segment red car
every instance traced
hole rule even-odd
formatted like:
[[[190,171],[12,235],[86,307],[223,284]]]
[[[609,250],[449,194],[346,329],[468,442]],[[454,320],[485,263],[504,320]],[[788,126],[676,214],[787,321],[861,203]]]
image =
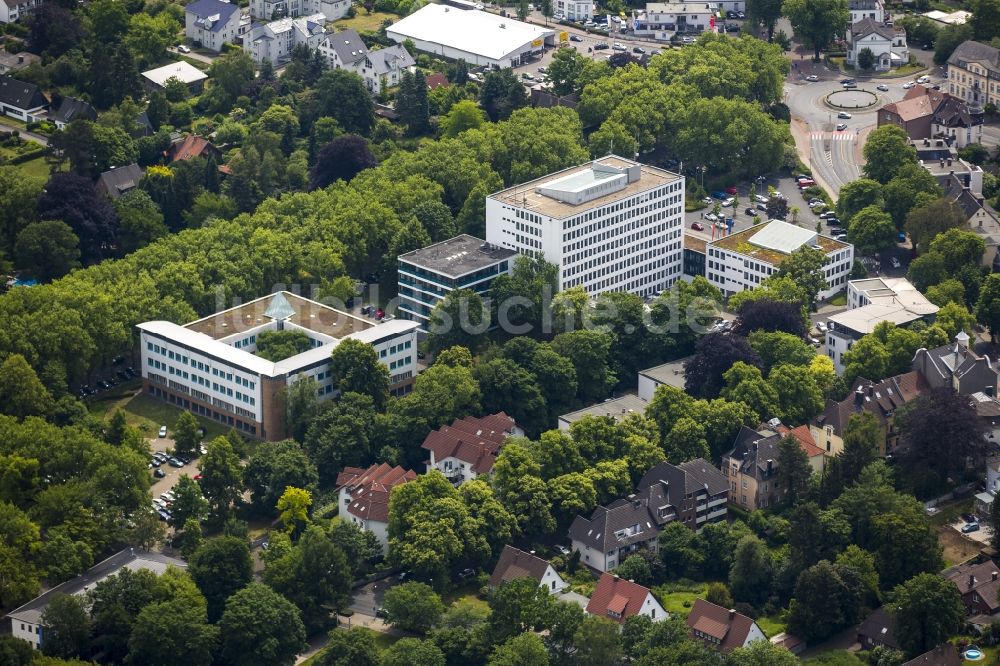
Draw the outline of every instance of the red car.
[[[730,186],[725,188],[724,187],[724,192],[731,195],[735,195],[739,192],[735,186]]]
[[[704,226],[697,222],[695,222],[690,225],[693,230],[702,231],[704,230]]]
[[[798,187],[803,188],[813,186],[816,184],[814,180],[810,179],[800,179],[798,182]]]

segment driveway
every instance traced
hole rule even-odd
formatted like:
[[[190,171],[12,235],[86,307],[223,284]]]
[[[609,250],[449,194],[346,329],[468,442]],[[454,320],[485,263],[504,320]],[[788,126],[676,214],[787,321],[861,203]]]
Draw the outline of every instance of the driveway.
[[[960,533],[962,537],[980,544],[988,545],[992,536],[992,528],[984,523],[980,523],[981,527],[978,531],[967,533],[962,533],[961,531],[966,522],[960,518],[951,524],[950,522],[950,527]]]
[[[189,53],[181,53],[174,45],[167,48],[168,52],[172,53],[184,58],[189,58],[206,64],[211,65],[218,56],[211,56],[197,52],[193,50]]]

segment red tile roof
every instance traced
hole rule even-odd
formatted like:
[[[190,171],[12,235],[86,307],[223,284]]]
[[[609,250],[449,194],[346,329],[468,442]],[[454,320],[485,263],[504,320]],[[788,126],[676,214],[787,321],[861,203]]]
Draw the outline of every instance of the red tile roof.
[[[364,470],[359,468],[348,467],[337,476],[337,487],[338,491],[345,486],[352,500],[346,510],[358,518],[383,522],[388,520],[389,493],[393,487],[416,479],[416,474],[399,466],[393,467],[383,463]]]
[[[604,572],[599,580],[587,606],[586,613],[623,623],[627,618],[638,614],[650,592],[648,588],[621,578],[613,574]],[[619,617],[608,615],[615,612]]]
[[[489,473],[506,438],[515,428],[514,420],[502,412],[480,418],[468,417],[454,421],[451,425],[429,433],[421,448],[433,452],[436,462],[452,456],[470,465],[472,470],[478,474]]]
[[[171,146],[166,152],[171,161],[177,161],[186,160],[202,156],[210,152],[218,154],[218,150],[207,140],[201,137],[194,135],[188,135],[180,142]]]
[[[792,436],[798,441],[803,451],[811,458],[815,456],[819,456],[824,455],[824,451],[816,443],[807,425],[801,425],[791,429],[783,425],[779,425],[777,428],[779,434],[783,436]]]
[[[703,599],[696,599],[686,622],[693,636],[701,640],[705,640],[722,652],[728,652],[733,649],[744,645],[754,624],[754,620],[737,612],[711,603]]]
[[[438,72],[425,76],[425,81],[429,89],[433,90],[439,87],[449,87],[450,83],[445,75]]]

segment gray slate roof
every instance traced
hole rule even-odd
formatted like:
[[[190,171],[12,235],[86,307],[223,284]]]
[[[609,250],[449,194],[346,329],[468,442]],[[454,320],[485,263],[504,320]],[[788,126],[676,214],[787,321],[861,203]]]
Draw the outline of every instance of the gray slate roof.
[[[772,460],[772,471],[776,471],[779,451],[778,444],[784,437],[767,429],[757,431],[743,425],[736,437],[733,450],[725,456],[738,460],[742,460],[740,467],[741,472],[749,475],[756,479],[761,480],[767,477],[767,461]]]
[[[49,111],[49,117],[60,122],[69,123],[75,120],[83,119],[93,121],[97,119],[97,111],[88,103],[69,96],[65,96],[60,99],[57,108]]]
[[[968,62],[973,61],[980,63],[994,75],[1000,75],[1000,49],[979,42],[968,40],[959,45],[948,59],[948,66],[967,67]]]
[[[129,165],[118,167],[102,173],[99,178],[101,185],[112,199],[116,199],[126,192],[136,187],[144,174],[144,170],[137,164],[134,163]]]
[[[20,81],[8,76],[0,75],[0,103],[23,110],[44,107],[48,102],[35,84]]]
[[[366,57],[370,52],[358,33],[352,29],[349,29],[340,31],[329,36],[327,41],[329,45],[336,53],[340,61],[346,64],[354,64]]]
[[[376,74],[380,76],[388,74],[393,71],[413,66],[415,61],[406,49],[401,45],[395,45],[391,47],[370,52],[368,58]]]
[[[851,28],[852,33],[856,39],[862,38],[873,33],[877,34],[887,39],[892,40],[895,35],[893,28],[866,17],[854,24]]]
[[[225,2],[221,0],[196,0],[185,7],[185,12],[194,14],[197,18],[196,23],[202,28],[204,28],[204,22],[217,14],[219,18],[215,20],[208,29],[211,32],[220,32],[228,23],[233,14],[239,14],[239,6],[233,3]]]

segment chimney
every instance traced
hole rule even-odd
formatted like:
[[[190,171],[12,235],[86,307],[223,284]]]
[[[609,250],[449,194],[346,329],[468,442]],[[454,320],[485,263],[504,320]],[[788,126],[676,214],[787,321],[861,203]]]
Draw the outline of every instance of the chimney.
[[[620,580],[618,575],[617,574],[613,574],[613,581],[617,582]],[[971,576],[970,577],[971,579]]]
[[[864,390],[863,386],[858,386],[855,392],[855,406],[861,406],[864,402]]]
[[[997,581],[1000,576],[1000,572],[994,571],[991,574],[991,580],[993,581]]]
[[[768,476],[771,476],[773,472],[773,459],[767,459],[767,472]]]
[[[729,609],[728,613],[729,617],[730,621],[731,620],[735,619],[736,611],[735,609]]]
[[[971,589],[974,587],[975,583],[975,578],[973,574],[969,574],[968,579],[968,588]]]

